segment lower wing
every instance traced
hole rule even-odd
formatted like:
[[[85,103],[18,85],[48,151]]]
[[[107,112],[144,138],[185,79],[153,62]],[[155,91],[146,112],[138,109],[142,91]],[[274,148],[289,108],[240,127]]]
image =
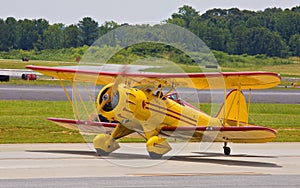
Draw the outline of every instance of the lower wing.
[[[276,137],[277,131],[273,129],[261,126],[250,125],[248,126],[196,126],[168,127],[167,126],[162,128],[162,133],[169,136],[186,135],[192,135],[191,140],[202,141],[228,142],[243,143],[261,143],[273,141]],[[187,134],[188,131],[191,134]]]
[[[57,124],[63,127],[70,129],[79,131],[84,134],[97,133],[101,133],[111,131],[107,129],[113,129],[118,125],[115,123],[102,122],[90,121],[86,121],[70,119],[56,118],[50,118],[46,119]]]
[[[260,126],[251,125],[247,126],[223,126],[225,127],[217,126],[178,126],[180,127],[172,126],[166,126],[162,127],[161,132],[162,135],[178,138],[180,138],[186,135],[193,135],[191,140],[200,141],[206,141],[225,142],[248,143],[260,143],[272,141],[276,138],[277,131],[273,129]],[[95,133],[111,132],[117,125],[116,123],[112,123],[91,121],[85,121],[68,119],[54,118],[48,118],[48,120],[53,122],[59,125],[69,129],[77,130],[84,134]]]

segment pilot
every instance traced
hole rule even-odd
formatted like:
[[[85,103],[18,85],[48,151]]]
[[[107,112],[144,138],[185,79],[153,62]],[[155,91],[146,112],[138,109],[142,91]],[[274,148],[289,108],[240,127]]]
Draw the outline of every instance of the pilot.
[[[157,91],[155,95],[160,98],[162,98],[164,96],[163,93],[164,92]]]

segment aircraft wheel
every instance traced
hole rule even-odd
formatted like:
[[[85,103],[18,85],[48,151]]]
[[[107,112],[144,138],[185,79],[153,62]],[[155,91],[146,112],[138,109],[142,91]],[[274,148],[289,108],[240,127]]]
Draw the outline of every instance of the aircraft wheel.
[[[168,143],[165,138],[161,138],[157,136],[152,136],[152,137],[148,139],[146,144],[147,150],[151,159],[161,159],[163,155],[170,151],[171,149],[170,145]]]
[[[100,134],[96,136],[93,141],[94,147],[96,149],[97,155],[102,156],[106,156],[120,147],[118,143],[116,141],[111,135],[105,134]]]
[[[223,150],[224,148],[224,154],[228,156],[229,154],[230,156],[231,151],[230,147],[228,147],[224,146]]]
[[[100,149],[96,149],[96,152],[98,156],[107,156],[111,153],[109,152],[105,152],[104,150]]]
[[[154,152],[149,152],[149,155],[151,159],[161,159],[163,155],[162,154],[158,154]]]

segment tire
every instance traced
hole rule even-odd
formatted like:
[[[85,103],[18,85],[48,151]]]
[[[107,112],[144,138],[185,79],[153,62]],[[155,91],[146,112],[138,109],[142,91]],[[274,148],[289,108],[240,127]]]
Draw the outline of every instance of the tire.
[[[231,151],[230,147],[224,147],[224,154],[227,156],[229,156],[231,152]]]
[[[161,156],[163,155],[159,154],[153,152],[149,152],[149,155],[151,159],[160,159],[163,157]]]
[[[100,149],[96,149],[96,152],[98,156],[107,156],[111,153],[107,152],[103,151],[105,150]]]

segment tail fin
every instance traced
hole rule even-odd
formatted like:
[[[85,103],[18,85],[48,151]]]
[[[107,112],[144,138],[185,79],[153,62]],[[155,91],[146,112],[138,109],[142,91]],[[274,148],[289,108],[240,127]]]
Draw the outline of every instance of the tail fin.
[[[245,98],[242,92],[243,91],[235,90],[237,89],[233,90],[227,95],[225,103],[221,108],[218,114],[217,113],[217,118],[222,119],[223,121],[223,125],[226,126],[238,126],[247,125],[248,123],[248,114],[246,102]]]

